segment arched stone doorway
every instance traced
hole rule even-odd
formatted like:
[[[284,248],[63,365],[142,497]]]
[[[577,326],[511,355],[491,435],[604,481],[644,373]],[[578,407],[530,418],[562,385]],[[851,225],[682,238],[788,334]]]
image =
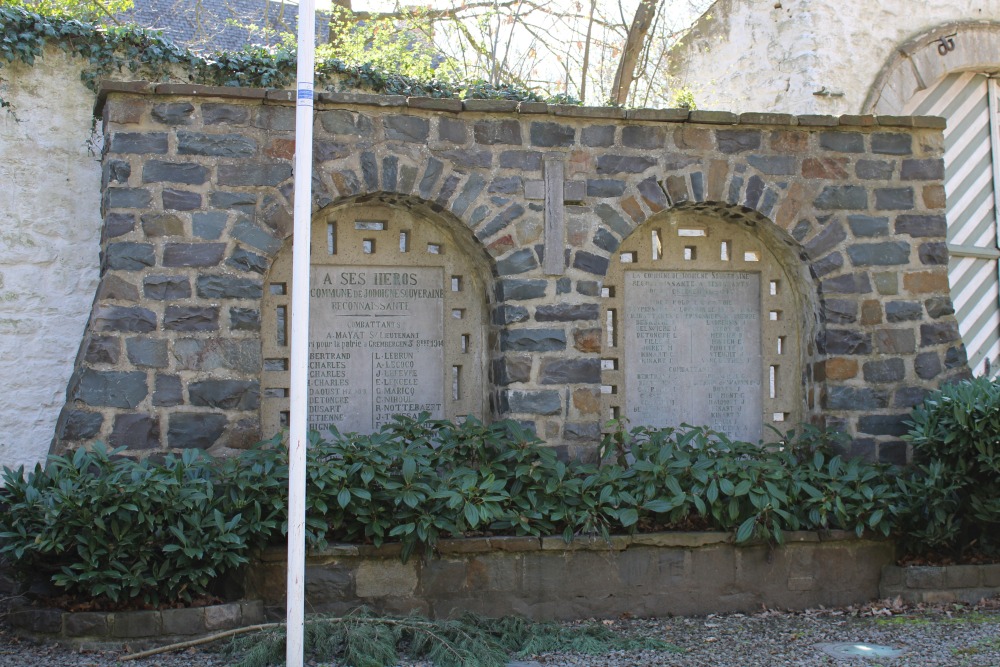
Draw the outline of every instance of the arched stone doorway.
[[[488,393],[484,373],[487,356],[487,298],[490,274],[478,248],[437,216],[412,205],[402,206],[379,202],[330,206],[316,214],[311,230],[309,427],[323,432],[331,425],[344,432],[373,433],[398,413],[413,416],[426,411],[436,418],[486,417]],[[261,315],[263,359],[261,421],[265,436],[288,426],[288,347],[291,316],[291,246],[288,242],[273,263],[265,284]]]

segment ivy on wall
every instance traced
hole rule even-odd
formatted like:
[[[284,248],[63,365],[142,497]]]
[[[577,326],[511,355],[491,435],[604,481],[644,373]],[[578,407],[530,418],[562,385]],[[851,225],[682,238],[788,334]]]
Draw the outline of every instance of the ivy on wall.
[[[157,32],[136,26],[104,27],[73,19],[38,15],[20,7],[0,7],[0,65],[17,61],[31,66],[48,44],[87,61],[80,76],[91,90],[96,90],[101,80],[118,76],[127,71],[133,75],[155,81],[162,81],[184,75],[190,83],[207,85],[282,88],[289,86],[295,79],[296,55],[294,49],[283,47],[274,48],[250,47],[240,51],[201,56],[174,44]],[[438,80],[419,80],[367,65],[353,66],[336,59],[327,59],[316,63],[316,87],[331,90],[366,90],[374,93],[445,98],[503,99],[526,101],[547,101],[533,91],[506,86],[493,86],[481,81],[454,82]],[[0,99],[0,107],[10,105]],[[567,103],[575,100],[550,100]]]

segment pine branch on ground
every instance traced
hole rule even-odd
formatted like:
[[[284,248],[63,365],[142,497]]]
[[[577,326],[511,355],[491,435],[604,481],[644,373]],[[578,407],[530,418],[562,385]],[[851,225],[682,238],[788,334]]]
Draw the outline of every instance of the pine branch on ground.
[[[381,617],[363,610],[344,617],[316,615],[307,618],[304,638],[307,655],[318,661],[335,660],[351,667],[387,667],[397,664],[401,654],[407,658],[428,660],[438,667],[463,667],[471,664],[480,667],[505,667],[511,655],[523,657],[545,652],[570,651],[592,655],[623,650],[652,650],[677,651],[677,647],[657,639],[619,635],[609,628],[596,622],[576,627],[569,627],[553,623],[535,623],[519,617],[488,619],[470,614],[452,620],[429,620],[414,616],[399,618]],[[281,628],[235,638],[225,650],[230,655],[241,657],[237,667],[264,667],[281,664],[285,654],[285,631]]]

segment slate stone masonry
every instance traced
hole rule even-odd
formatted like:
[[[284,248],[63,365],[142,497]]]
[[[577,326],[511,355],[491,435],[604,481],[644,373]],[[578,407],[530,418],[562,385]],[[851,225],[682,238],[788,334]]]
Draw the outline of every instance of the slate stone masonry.
[[[492,260],[490,389],[493,417],[511,416],[531,425],[546,442],[573,450],[594,446],[605,418],[600,400],[601,281],[622,240],[651,217],[690,210],[773,227],[808,267],[818,323],[815,339],[800,342],[808,360],[804,416],[850,433],[852,452],[887,461],[905,460],[902,418],[927,392],[969,372],[948,291],[940,119],[856,116],[835,117],[672,110],[626,110],[490,101],[435,100],[349,93],[322,93],[316,104],[313,210],[346,202],[380,201],[421,208],[446,224],[467,228]],[[291,233],[294,111],[291,92],[141,83],[105,83],[98,104],[104,131],[102,278],[57,429],[56,451],[100,439],[123,445],[139,456],[187,447],[243,447],[260,437],[261,369],[260,300],[269,265]],[[564,161],[566,179],[585,182],[583,200],[565,204],[565,271],[559,276],[544,273],[543,206],[526,192],[553,155]]]

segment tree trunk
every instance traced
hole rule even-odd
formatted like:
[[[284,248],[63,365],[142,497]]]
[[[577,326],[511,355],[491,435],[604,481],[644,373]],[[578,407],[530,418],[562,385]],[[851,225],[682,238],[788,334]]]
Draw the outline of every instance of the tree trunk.
[[[657,0],[641,0],[638,6],[629,31],[612,87],[613,101],[618,105],[625,105],[635,77],[635,69],[645,43],[646,36],[656,15]]]

